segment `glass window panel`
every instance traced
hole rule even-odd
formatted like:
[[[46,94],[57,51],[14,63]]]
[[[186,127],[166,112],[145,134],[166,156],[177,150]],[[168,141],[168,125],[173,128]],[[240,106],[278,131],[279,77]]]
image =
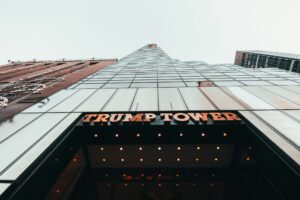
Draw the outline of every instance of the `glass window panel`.
[[[186,107],[182,98],[177,88],[160,88],[158,89],[159,93],[159,109],[160,111],[171,110],[186,110]]]
[[[0,183],[0,197],[1,195],[11,184],[9,183]]]
[[[103,107],[103,111],[129,111],[131,105],[137,89],[131,88],[129,89],[118,89],[117,91],[108,102],[104,108]]]
[[[243,89],[249,92],[267,102],[280,109],[299,109],[300,107],[299,105],[295,104],[287,99],[286,99],[275,94],[267,90],[257,86],[258,87],[243,87]]]
[[[184,82],[160,82],[158,83],[159,87],[185,87],[185,86]]]
[[[105,88],[128,88],[130,85],[130,83],[123,83],[115,84],[117,83],[113,84],[106,84],[102,87]]]
[[[93,94],[77,108],[74,110],[77,112],[96,112],[100,111],[107,102],[112,96],[116,90],[117,89],[102,89],[98,90]]]
[[[23,112],[25,113],[40,112],[45,112],[69,97],[79,90],[75,89],[71,89],[69,90],[62,90],[53,95],[35,104],[27,109],[26,108]]]
[[[89,83],[91,84],[81,84],[75,87],[77,89],[96,89],[100,88],[103,84],[93,84]]]
[[[268,81],[276,85],[300,85],[300,84],[293,81],[289,81],[288,80],[284,81]]]
[[[60,121],[58,125],[54,125],[56,126],[48,133],[24,155],[6,171],[1,175],[1,179],[12,180],[14,180],[18,178],[24,171],[24,170],[28,168],[30,164],[32,164],[41,154],[43,152],[65,131],[67,127],[68,127],[79,117],[80,113],[72,113],[67,116],[67,117]]]
[[[249,86],[262,85],[273,85],[271,83],[264,81],[241,81],[242,83]]]
[[[297,120],[298,120],[299,123],[300,121],[300,110],[286,110],[285,112],[289,114],[291,116]]]
[[[158,109],[158,101],[157,92],[157,88],[141,88],[137,90],[137,93],[134,100],[132,105],[130,111],[157,111]]]
[[[83,89],[81,90],[80,90],[76,93],[63,101],[59,104],[50,110],[50,112],[70,112],[72,111],[85,100],[94,92],[97,90],[93,89]]]
[[[204,93],[201,93],[199,89],[195,87],[191,87],[189,88],[179,88],[179,92],[180,91],[185,102],[189,110],[214,110],[216,109],[203,94]]]
[[[237,81],[214,81],[214,83],[218,86],[239,86],[243,85],[243,84]]]
[[[17,114],[11,119],[5,121],[0,124],[0,146],[2,141],[13,134],[36,118],[42,114]]]
[[[35,120],[19,131],[7,140],[0,144],[0,174],[4,172],[4,170],[8,167],[27,151],[40,139],[45,136],[45,134],[67,115],[64,113],[46,113]]]
[[[266,123],[251,112],[247,111],[240,111],[240,115],[241,114],[252,124],[259,130],[268,138],[280,148],[288,155],[300,165],[300,151],[296,148],[289,142],[284,138],[282,138],[279,134],[275,132],[275,130]]]
[[[156,88],[157,87],[157,83],[132,83],[130,87],[133,88],[138,88],[141,87],[139,88],[146,87],[155,87]]]
[[[237,87],[227,87],[227,91],[231,94],[237,99],[239,100],[250,108],[255,109],[274,109],[276,108],[269,104],[252,94],[246,91],[241,88]]]
[[[300,123],[289,117],[285,114],[280,111],[255,111],[255,113],[270,125],[278,131],[292,142],[299,147],[300,147],[300,136],[299,132],[300,128]]]
[[[222,90],[220,88],[214,87],[203,87],[199,88],[201,89],[218,108],[218,109],[225,110],[241,110],[245,109],[240,103],[231,97]]]
[[[284,89],[278,86],[262,86],[266,89],[278,95],[288,99],[293,102],[298,104],[300,101],[300,94],[298,94],[295,92]]]

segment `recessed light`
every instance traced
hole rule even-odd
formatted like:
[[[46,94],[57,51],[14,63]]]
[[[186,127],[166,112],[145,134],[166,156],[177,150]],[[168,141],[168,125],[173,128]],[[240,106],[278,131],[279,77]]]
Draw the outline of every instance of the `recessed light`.
[[[201,133],[201,136],[204,137],[205,137],[205,133]]]
[[[181,147],[177,147],[177,150],[181,150]]]
[[[224,138],[225,137],[228,135],[225,131],[223,134]]]
[[[144,149],[141,147],[139,147],[139,150],[142,151]]]
[[[158,186],[159,187],[161,187],[163,185],[159,183]]]
[[[99,137],[97,133],[95,135],[94,133],[94,138],[98,138]]]
[[[161,162],[163,160],[160,158],[158,158],[158,162]]]
[[[200,150],[200,146],[197,146],[197,150]]]
[[[198,162],[199,162],[199,158],[195,158],[195,161]]]
[[[181,176],[177,173],[176,176],[177,177]]]
[[[176,162],[180,162],[180,158],[175,159],[178,161]]]
[[[104,149],[104,147],[100,147],[100,150],[103,151]]]
[[[116,133],[115,136],[117,139],[119,136],[119,134]]]
[[[179,136],[182,137],[183,137],[183,133],[180,133]]]
[[[215,148],[218,150],[220,150],[220,147],[218,146]]]
[[[143,158],[138,159],[141,161],[139,162],[143,162]]]
[[[160,145],[157,149],[160,151],[161,149]]]
[[[123,151],[123,147],[120,147],[120,151]]]
[[[102,158],[102,162],[106,162],[106,158]]]
[[[157,136],[160,137],[161,137],[161,133],[158,133]]]
[[[126,160],[123,158],[121,158],[121,162],[124,162]]]
[[[248,155],[246,158],[247,161],[250,161],[251,159]]]
[[[140,136],[139,132],[138,134],[137,132],[136,137],[139,138]]]
[[[215,163],[216,162],[219,160],[216,156],[214,159]]]

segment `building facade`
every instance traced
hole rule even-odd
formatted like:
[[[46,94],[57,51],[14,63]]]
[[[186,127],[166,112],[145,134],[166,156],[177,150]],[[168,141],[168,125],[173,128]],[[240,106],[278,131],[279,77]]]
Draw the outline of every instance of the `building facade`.
[[[299,199],[300,146],[300,74],[273,68],[246,68],[235,65],[210,65],[200,61],[181,61],[170,57],[154,43],[143,47],[114,63],[96,72],[64,89],[33,105],[0,124],[0,199],[209,199]]]
[[[272,67],[281,69],[298,73],[300,73],[300,55],[296,54],[281,53],[277,52],[259,51],[237,51],[236,54],[235,60],[235,64],[238,65],[248,68],[268,68]]]
[[[60,90],[68,87],[74,83],[111,64],[117,61],[114,59],[109,59],[103,60],[73,60],[65,61],[67,60],[53,61],[40,61],[16,62],[10,61],[10,63],[6,65],[0,66],[0,121],[2,121],[21,111],[39,101],[44,99]]]

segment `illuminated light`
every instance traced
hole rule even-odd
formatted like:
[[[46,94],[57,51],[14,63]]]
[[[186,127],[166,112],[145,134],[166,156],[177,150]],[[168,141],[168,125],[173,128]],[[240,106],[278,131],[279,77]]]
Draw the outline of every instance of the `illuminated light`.
[[[215,148],[218,150],[220,150],[220,147],[218,146]]]
[[[144,149],[141,147],[139,147],[139,150],[142,151]]]
[[[144,174],[141,174],[141,177],[144,177]]]
[[[181,147],[177,147],[178,152],[180,149],[181,151]]]
[[[159,174],[157,175],[160,177],[163,175]]]
[[[215,174],[212,174],[212,177],[215,177]]]
[[[99,137],[98,134],[94,134],[94,138],[98,138]]]
[[[56,189],[56,193],[59,193],[61,191],[58,189]]]
[[[180,162],[180,158],[175,159],[178,161],[176,162]]]
[[[119,134],[116,133],[115,136],[117,139],[119,136]]]
[[[126,174],[123,174],[123,177],[126,177]]]
[[[210,187],[213,187],[215,185],[212,183],[210,183]]]
[[[108,187],[112,185],[108,183],[107,185]]]
[[[194,177],[197,177],[197,174],[195,172]]]
[[[162,159],[160,158],[158,158],[158,162],[162,162]]]
[[[158,133],[157,136],[160,137],[161,137],[161,133]]]
[[[158,186],[159,187],[161,187],[163,185],[159,183]]]
[[[181,176],[177,173],[176,176],[177,177]]]
[[[125,182],[124,186],[127,187],[127,184]]]
[[[142,184],[140,185],[143,187],[146,185]]]
[[[193,184],[193,187],[197,186],[195,185],[197,184]]]
[[[248,149],[251,150],[252,150],[252,146],[248,146]]]
[[[157,149],[160,151],[161,149],[160,145]]]
[[[225,132],[223,134],[224,137],[227,137],[228,134]]]
[[[123,151],[123,147],[120,147],[120,151]]]
[[[70,151],[73,151],[73,149],[74,148],[70,147]]]
[[[107,177],[110,175],[107,173],[104,175]]]
[[[195,161],[198,162],[199,162],[200,159],[199,158],[195,158]]]
[[[55,158],[55,162],[58,162],[60,160],[57,158]]]
[[[205,137],[205,133],[201,133],[201,136],[204,137]]]
[[[104,149],[104,147],[100,147],[100,150],[103,151]]]
[[[73,158],[73,162],[77,162],[77,159],[75,158]]]
[[[139,132],[138,134],[137,132],[136,137],[139,138],[140,136]]]
[[[197,150],[200,150],[200,146],[197,146]]]
[[[179,185],[180,184],[176,183],[176,187],[179,187]]]
[[[216,156],[214,159],[215,163],[216,162],[219,160]]]
[[[106,158],[102,158],[102,162],[106,162]]]
[[[183,137],[183,133],[180,133],[179,136],[182,137]]]
[[[139,162],[143,162],[144,161],[143,158],[138,159],[141,161]]]
[[[245,159],[248,161],[252,160],[251,159],[248,155]]]
[[[121,158],[121,162],[124,162],[126,160],[123,158]]]

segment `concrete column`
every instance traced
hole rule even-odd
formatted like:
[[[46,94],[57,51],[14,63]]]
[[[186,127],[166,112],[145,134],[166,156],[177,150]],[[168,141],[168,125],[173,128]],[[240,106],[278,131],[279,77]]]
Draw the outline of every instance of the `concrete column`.
[[[258,66],[259,55],[258,54],[255,66],[256,69]]]
[[[267,65],[269,58],[269,56],[266,57],[265,66],[263,67],[267,68],[268,67],[268,63]]]
[[[295,62],[295,60],[292,60],[291,64],[290,65],[289,71],[292,71],[293,66]]]

